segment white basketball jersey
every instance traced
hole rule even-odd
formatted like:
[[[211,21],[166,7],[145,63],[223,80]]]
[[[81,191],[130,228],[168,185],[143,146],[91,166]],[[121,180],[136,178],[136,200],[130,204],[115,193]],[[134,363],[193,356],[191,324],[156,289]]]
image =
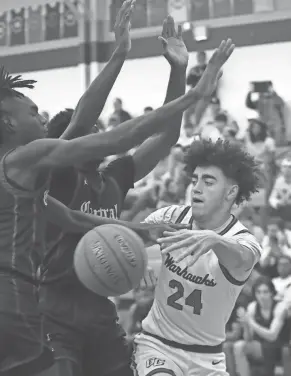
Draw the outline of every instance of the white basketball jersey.
[[[174,259],[179,250],[163,256],[161,269],[155,293],[155,300],[149,313],[142,323],[143,330],[169,340],[184,344],[192,344],[214,346],[222,343],[225,339],[225,326],[234,307],[235,303],[244,283],[235,280],[219,262],[217,257],[212,250],[201,256],[193,266],[188,267],[189,257],[178,263],[174,263]],[[221,236],[238,238],[243,245],[251,248],[257,255],[256,263],[260,255],[261,249],[254,236],[250,234],[242,224],[233,217],[232,221],[220,232]],[[173,206],[156,211],[145,220],[149,223],[170,222],[175,222],[185,207]],[[181,223],[189,223],[193,211],[190,209]]]

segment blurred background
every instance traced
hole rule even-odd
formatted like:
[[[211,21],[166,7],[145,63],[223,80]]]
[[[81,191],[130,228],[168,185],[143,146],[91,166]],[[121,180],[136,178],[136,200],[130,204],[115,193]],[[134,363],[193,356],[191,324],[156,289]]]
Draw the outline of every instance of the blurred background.
[[[108,99],[98,126],[106,131],[133,117],[152,111],[163,103],[170,69],[162,55],[161,47],[157,38],[161,31],[161,25],[166,15],[170,13],[183,28],[184,38],[190,54],[187,76],[187,88],[195,87],[213,51],[223,39],[231,37],[236,45],[236,51],[225,66],[218,88],[208,103],[194,107],[185,112],[180,139],[166,159],[160,163],[154,171],[136,185],[127,195],[123,215],[126,220],[141,221],[154,210],[173,204],[191,204],[191,181],[184,171],[183,157],[194,137],[217,139],[222,138],[239,144],[255,157],[261,165],[262,177],[259,192],[253,196],[250,202],[235,209],[234,213],[257,238],[262,243],[263,255],[243,290],[227,327],[227,340],[224,347],[229,374],[235,376],[291,374],[290,338],[291,294],[291,49],[291,0],[137,0],[132,25],[132,49]],[[9,71],[38,81],[35,90],[28,93],[48,119],[61,110],[74,107],[86,88],[107,62],[114,48],[113,24],[123,0],[63,0],[51,2],[43,0],[0,0],[0,61]],[[244,313],[252,300],[271,318],[277,302],[285,301],[288,312],[283,329],[267,341],[254,333],[253,337],[246,336],[248,324]],[[122,322],[130,339],[140,328],[140,323],[150,309],[155,290],[146,286],[116,300]],[[152,251],[149,256],[150,265],[157,275],[161,264],[159,252]],[[255,338],[266,351],[258,356],[251,350]],[[271,321],[266,319],[262,325],[271,332]]]

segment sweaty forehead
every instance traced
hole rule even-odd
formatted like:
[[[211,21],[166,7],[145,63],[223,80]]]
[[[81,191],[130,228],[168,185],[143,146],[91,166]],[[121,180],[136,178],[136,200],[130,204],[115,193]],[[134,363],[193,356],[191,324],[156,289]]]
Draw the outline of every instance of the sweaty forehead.
[[[1,106],[2,110],[8,113],[14,113],[18,111],[21,111],[28,108],[32,108],[36,107],[35,103],[29,98],[25,96],[14,96],[12,97],[8,97],[3,100]]]

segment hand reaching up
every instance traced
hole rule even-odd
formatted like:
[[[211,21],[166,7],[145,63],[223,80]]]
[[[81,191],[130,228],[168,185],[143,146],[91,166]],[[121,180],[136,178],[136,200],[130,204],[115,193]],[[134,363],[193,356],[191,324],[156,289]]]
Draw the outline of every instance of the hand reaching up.
[[[211,96],[217,86],[218,81],[222,74],[221,71],[222,66],[224,65],[231,55],[235,49],[235,45],[233,44],[231,39],[226,40],[228,41],[223,40],[218,48],[213,54],[209,61],[205,70],[201,78],[195,88],[191,89],[192,93],[198,95],[202,98],[206,98]]]
[[[131,19],[134,8],[135,2],[137,0],[126,0],[123,4],[117,15],[116,20],[114,27],[115,38],[118,45],[118,47],[121,52],[127,53],[130,51],[131,47],[130,28],[131,30]]]
[[[162,43],[164,51],[164,55],[170,65],[178,68],[182,68],[186,69],[188,64],[188,60],[189,56],[188,51],[182,37],[182,29],[181,25],[178,26],[178,30],[176,31],[174,20],[170,15],[164,20],[163,25],[162,34],[159,39]]]

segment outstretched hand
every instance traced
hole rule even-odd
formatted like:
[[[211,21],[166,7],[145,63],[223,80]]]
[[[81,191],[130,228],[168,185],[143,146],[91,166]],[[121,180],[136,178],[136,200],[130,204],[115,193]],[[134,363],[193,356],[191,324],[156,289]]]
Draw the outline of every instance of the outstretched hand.
[[[131,47],[130,28],[131,30],[131,20],[134,7],[136,0],[126,0],[123,4],[117,15],[116,20],[114,27],[115,38],[119,49],[122,52],[127,53],[130,51]]]
[[[201,78],[197,84],[195,88],[191,89],[193,93],[198,93],[201,97],[205,98],[206,97],[210,97],[213,93],[217,86],[218,81],[222,75],[221,68],[226,62],[234,51],[235,47],[231,39],[223,40],[218,48],[213,54],[209,61],[205,70]]]
[[[201,256],[206,253],[213,248],[219,239],[219,235],[217,235],[214,231],[208,230],[182,230],[175,233],[169,232],[164,232],[162,237],[157,240],[162,246],[162,254],[166,254],[179,249],[183,249],[175,261],[179,262],[186,258],[186,257],[191,256],[191,259],[188,266],[192,266],[199,258]]]
[[[145,243],[147,243],[151,242],[157,243],[157,239],[161,237],[164,232],[172,233],[180,230],[189,228],[189,225],[181,224],[164,223],[158,224],[139,223],[127,222],[126,226],[137,233],[142,239]]]
[[[181,25],[178,25],[178,30],[176,31],[173,17],[169,16],[163,21],[163,27],[161,36],[159,36],[159,40],[163,43],[162,44],[164,51],[164,55],[167,60],[171,66],[182,68],[187,68],[189,55],[185,44],[182,37],[182,29]]]

